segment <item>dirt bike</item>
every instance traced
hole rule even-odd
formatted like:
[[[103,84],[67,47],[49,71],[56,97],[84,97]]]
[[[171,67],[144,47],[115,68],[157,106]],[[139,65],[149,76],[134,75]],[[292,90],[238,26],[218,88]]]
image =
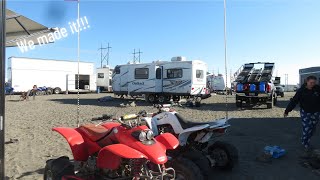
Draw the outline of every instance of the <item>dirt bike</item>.
[[[96,180],[119,179],[150,180],[157,179],[161,180],[182,179],[191,180],[201,178],[201,172],[198,167],[189,160],[181,158],[173,161],[168,162],[168,157],[165,151],[175,149],[179,144],[178,139],[169,133],[164,133],[154,138],[153,132],[146,125],[140,125],[139,121],[135,119],[130,119],[123,117],[98,124],[88,124],[75,128],[58,127],[52,129],[60,134],[66,139],[70,146],[74,159],[74,163],[67,157],[61,157],[57,159],[48,160],[46,164],[44,176],[44,180]],[[100,120],[111,119],[106,117],[93,118],[93,120]],[[172,165],[168,169],[166,165]]]
[[[228,143],[216,140],[218,137],[225,134],[230,125],[226,119],[221,119],[210,122],[193,122],[186,119],[179,114],[169,105],[155,105],[159,112],[151,114],[151,117],[147,115],[143,120],[146,121],[147,126],[153,131],[156,137],[159,135],[166,133],[170,133],[176,136],[179,140],[180,145],[177,150],[170,152],[170,155],[174,157],[182,157],[190,159],[200,167],[204,176],[208,176],[209,172],[213,168],[218,168],[224,170],[231,170],[236,162],[238,161],[238,152],[235,146]]]

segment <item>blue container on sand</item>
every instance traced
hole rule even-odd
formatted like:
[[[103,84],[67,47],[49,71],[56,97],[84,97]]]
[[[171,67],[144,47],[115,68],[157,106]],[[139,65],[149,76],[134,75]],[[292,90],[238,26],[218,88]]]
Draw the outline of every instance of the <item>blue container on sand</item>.
[[[237,92],[242,92],[243,90],[243,84],[239,83],[237,85]]]
[[[251,92],[255,92],[256,90],[256,85],[254,84],[250,84],[250,90]]]
[[[273,157],[271,158],[275,158],[276,159],[281,157],[285,155],[286,153],[285,149],[284,149],[279,146],[267,146],[264,148],[264,152],[267,154],[269,154]]]

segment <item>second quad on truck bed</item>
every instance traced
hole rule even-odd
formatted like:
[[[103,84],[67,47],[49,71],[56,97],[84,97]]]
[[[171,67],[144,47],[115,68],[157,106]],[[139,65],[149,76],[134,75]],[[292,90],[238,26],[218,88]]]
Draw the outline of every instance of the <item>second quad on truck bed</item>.
[[[277,96],[275,90],[275,86],[272,79],[272,75],[274,68],[274,63],[270,63],[264,62],[266,63],[257,62],[259,63],[248,63],[243,65],[235,75],[236,79],[235,81],[236,85],[235,87],[236,95],[236,106],[241,108],[244,102],[251,105],[262,104],[266,104],[268,108],[272,108],[277,102]],[[261,67],[256,68],[260,65]]]

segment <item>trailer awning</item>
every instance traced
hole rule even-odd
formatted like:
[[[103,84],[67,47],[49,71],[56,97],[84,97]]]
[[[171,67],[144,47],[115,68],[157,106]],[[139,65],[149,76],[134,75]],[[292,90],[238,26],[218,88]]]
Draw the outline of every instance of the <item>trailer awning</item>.
[[[6,47],[12,47],[17,46],[16,42],[18,42],[24,39],[29,40],[33,40],[34,44],[38,44],[37,38],[41,36],[46,35],[46,36],[50,33],[56,31],[56,28],[49,28],[30,19],[24,16],[18,14],[13,11],[6,9]]]

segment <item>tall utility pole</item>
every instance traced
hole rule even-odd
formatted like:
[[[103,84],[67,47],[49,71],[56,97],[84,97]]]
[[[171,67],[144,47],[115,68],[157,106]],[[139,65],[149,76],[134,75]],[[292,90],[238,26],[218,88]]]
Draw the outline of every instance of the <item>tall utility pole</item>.
[[[137,58],[139,63],[140,63],[140,59],[141,55],[143,52],[140,51],[140,48],[138,52],[137,53],[135,48],[132,54],[133,54],[133,63],[136,63],[137,62]],[[138,54],[138,56],[135,55]]]
[[[140,60],[141,54],[144,53],[140,51],[140,48],[138,52],[137,51],[138,55],[138,60],[140,64]]]
[[[108,66],[109,64],[109,59],[110,49],[113,47],[110,47],[109,42],[107,47],[103,47],[102,42],[101,44],[101,48],[97,49],[101,51],[101,68],[103,68],[103,63],[106,59],[107,63]],[[107,53],[105,54],[104,55],[104,50],[107,50]]]
[[[0,179],[4,180],[5,178],[5,164],[4,166],[5,160],[5,151],[4,153],[5,147],[5,89],[3,88],[5,85],[5,49],[6,45],[5,41],[6,35],[6,27],[5,29],[6,23],[6,9],[5,0],[1,0],[3,1],[0,1],[0,38],[0,75]]]

